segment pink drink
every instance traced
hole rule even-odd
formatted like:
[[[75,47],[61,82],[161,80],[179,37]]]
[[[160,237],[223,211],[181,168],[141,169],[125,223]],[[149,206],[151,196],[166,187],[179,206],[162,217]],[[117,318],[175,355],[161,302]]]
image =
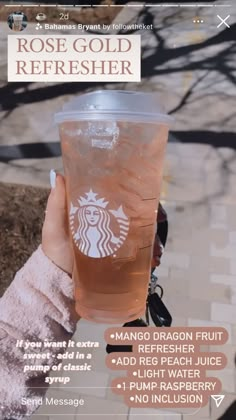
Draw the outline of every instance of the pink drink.
[[[147,122],[147,115],[133,115],[130,111],[109,114],[92,108],[85,112],[76,108],[76,114],[70,113],[61,114],[60,129],[60,133],[66,182],[70,229],[75,261],[73,275],[75,287],[76,308],[81,317],[97,322],[119,323],[129,321],[141,316],[145,310],[147,292],[150,275],[153,242],[160,189],[165,148],[168,135],[168,116],[157,113],[155,122],[150,118]],[[90,101],[106,102],[106,95],[113,96],[116,107],[118,102],[127,101],[127,92],[111,91],[103,91],[85,95],[79,98],[83,104]],[[153,94],[129,93],[136,100],[143,99],[142,108],[146,100],[153,98]]]

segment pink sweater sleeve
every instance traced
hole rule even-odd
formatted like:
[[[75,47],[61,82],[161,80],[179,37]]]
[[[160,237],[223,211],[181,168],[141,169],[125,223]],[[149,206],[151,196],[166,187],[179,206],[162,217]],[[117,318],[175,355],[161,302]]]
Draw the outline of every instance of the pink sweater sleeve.
[[[55,362],[55,357],[46,361],[38,359],[24,361],[23,357],[25,350],[16,346],[17,340],[24,340],[42,342],[46,339],[57,341],[68,341],[74,333],[78,319],[74,309],[73,290],[73,284],[70,277],[51,262],[44,254],[40,246],[29,259],[20,271],[18,271],[12,283],[0,300],[0,420],[13,419],[22,419],[36,411],[37,405],[22,405],[21,398],[33,398],[38,399],[46,393],[47,387],[44,377],[49,375],[38,371],[23,372],[24,365],[46,364],[52,366]],[[36,350],[29,349],[27,353],[46,352],[41,349]],[[62,351],[51,347],[50,352],[54,354]]]

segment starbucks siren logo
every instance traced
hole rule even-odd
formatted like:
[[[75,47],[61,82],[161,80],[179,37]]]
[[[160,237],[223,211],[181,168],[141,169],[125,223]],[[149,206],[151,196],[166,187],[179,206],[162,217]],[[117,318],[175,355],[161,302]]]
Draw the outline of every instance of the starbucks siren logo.
[[[107,209],[106,208],[109,202],[104,200],[104,198],[96,199],[97,193],[95,193],[91,190],[85,194],[88,198],[82,197],[78,198],[79,207],[74,206],[71,202],[70,215],[70,226],[73,238],[77,246],[82,253],[90,257],[97,258],[102,258],[114,254],[114,252],[120,248],[126,239],[129,229],[129,219],[125,214],[121,205],[117,210]],[[115,236],[111,228],[112,220],[115,219],[119,226],[119,236]]]

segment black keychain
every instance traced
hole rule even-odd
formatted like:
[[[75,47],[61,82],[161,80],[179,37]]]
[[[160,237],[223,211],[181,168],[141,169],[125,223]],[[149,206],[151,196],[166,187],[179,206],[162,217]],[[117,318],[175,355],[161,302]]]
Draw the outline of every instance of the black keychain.
[[[147,301],[146,310],[146,319],[149,326],[149,316],[148,312],[149,310],[153,323],[158,327],[170,327],[172,323],[172,318],[168,310],[162,300],[163,294],[163,288],[157,284],[158,279],[152,272],[151,276],[151,280],[149,286]],[[161,290],[160,297],[156,291],[157,287]]]

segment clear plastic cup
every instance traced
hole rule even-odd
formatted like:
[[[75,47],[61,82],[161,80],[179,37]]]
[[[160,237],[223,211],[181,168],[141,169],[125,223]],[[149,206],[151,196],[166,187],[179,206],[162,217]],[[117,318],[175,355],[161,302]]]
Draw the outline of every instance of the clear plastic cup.
[[[21,14],[13,14],[13,30],[16,31],[21,31],[22,27],[23,15]]]
[[[116,323],[128,322],[139,317],[144,313],[150,275],[152,253],[158,204],[160,193],[164,156],[169,127],[172,119],[161,110],[157,95],[149,93],[105,90],[81,95],[65,105],[62,112],[56,114],[55,119],[59,126],[66,185],[69,221],[75,261],[73,275],[75,287],[76,310],[83,318],[97,322]]]

